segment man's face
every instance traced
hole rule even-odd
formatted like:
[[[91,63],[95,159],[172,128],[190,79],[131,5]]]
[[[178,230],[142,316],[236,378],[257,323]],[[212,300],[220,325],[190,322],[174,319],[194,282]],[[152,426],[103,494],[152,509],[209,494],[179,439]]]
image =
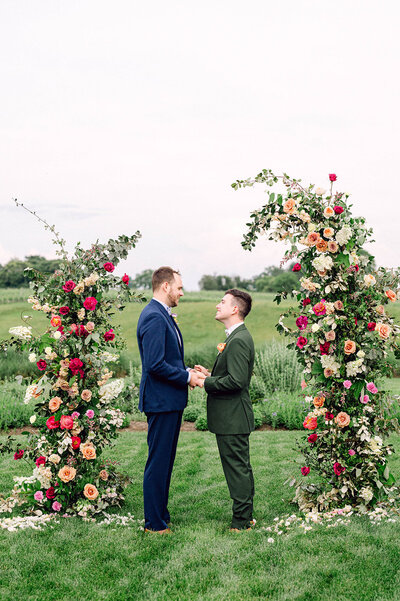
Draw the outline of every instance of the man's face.
[[[169,286],[167,290],[168,303],[170,307],[174,307],[178,305],[180,298],[184,295],[183,288],[182,280],[179,275],[174,273],[174,280]]]
[[[227,319],[228,319],[232,316],[234,307],[235,306],[234,302],[234,298],[231,294],[226,294],[222,299],[218,305],[216,306],[217,310],[216,314],[215,319],[222,322]]]

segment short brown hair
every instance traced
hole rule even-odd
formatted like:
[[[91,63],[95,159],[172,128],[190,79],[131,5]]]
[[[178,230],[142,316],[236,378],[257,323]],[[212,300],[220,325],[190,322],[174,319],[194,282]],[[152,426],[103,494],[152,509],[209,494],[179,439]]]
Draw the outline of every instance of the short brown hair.
[[[179,271],[175,270],[170,267],[166,266],[162,266],[153,272],[152,279],[152,288],[154,292],[159,289],[161,285],[165,282],[172,284],[174,280],[175,274],[180,275]]]
[[[248,315],[251,309],[252,305],[252,298],[249,293],[235,289],[230,289],[225,292],[225,294],[229,294],[234,297],[239,310],[239,316],[243,319]]]

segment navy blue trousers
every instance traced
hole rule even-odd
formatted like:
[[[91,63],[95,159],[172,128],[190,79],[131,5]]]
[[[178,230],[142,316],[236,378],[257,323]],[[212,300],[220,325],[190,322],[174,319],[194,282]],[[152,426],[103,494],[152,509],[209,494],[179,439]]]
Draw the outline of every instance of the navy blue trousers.
[[[144,505],[145,527],[154,530],[162,530],[167,528],[167,524],[170,520],[170,515],[168,509],[168,499],[170,483],[182,418],[183,411],[171,411],[173,412],[146,413],[148,425],[148,434],[147,438],[148,448],[148,458],[145,467],[143,485]]]

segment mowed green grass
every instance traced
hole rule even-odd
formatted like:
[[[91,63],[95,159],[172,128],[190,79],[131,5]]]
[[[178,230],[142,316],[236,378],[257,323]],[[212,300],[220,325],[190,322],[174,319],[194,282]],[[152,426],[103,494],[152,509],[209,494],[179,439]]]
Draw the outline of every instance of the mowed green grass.
[[[293,474],[297,474],[302,461],[293,449],[299,432],[256,432],[251,435],[251,454],[256,486],[255,513],[257,524],[255,531],[233,534],[228,532],[231,504],[219,459],[214,434],[184,431],[180,437],[171,486],[170,508],[174,534],[169,536],[147,535],[136,529],[96,525],[71,518],[54,527],[40,531],[0,532],[0,598],[4,601],[19,599],[26,601],[63,601],[92,599],[110,601],[256,601],[398,601],[400,594],[399,522],[372,526],[367,518],[354,518],[351,525],[329,529],[321,527],[305,534],[297,531],[281,537],[274,535],[275,543],[268,543],[269,534],[261,531],[259,526],[271,524],[276,516],[296,511],[290,504],[292,492],[283,482]],[[112,457],[119,460],[121,469],[129,473],[135,482],[126,491],[126,503],[120,513],[130,512],[141,519],[143,510],[141,484],[147,449],[145,432],[125,432],[120,437]],[[9,458],[0,461],[0,492],[10,491],[13,474],[29,473],[28,467]],[[400,473],[400,459],[393,455],[390,464],[394,473]],[[400,437],[392,436],[392,442],[400,451]]]

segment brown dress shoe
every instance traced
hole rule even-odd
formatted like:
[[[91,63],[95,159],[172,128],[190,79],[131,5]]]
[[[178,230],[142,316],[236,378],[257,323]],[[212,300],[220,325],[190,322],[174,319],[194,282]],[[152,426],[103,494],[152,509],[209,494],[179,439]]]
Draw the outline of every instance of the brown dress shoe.
[[[247,528],[240,529],[236,528],[230,528],[229,531],[232,532],[237,532],[239,533],[245,531],[249,531],[253,529],[250,527]]]
[[[161,530],[154,530],[146,528],[145,529],[145,533],[152,533],[163,534],[167,534],[171,533],[171,529],[169,528],[168,528]]]

